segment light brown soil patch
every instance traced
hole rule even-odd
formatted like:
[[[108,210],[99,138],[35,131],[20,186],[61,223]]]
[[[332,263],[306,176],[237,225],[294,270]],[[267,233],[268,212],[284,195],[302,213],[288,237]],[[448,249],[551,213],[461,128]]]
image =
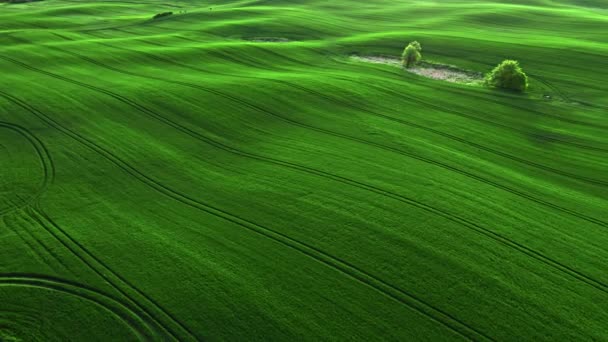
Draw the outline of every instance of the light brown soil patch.
[[[483,74],[461,69],[454,66],[427,62],[420,62],[417,66],[407,69],[403,67],[400,60],[392,57],[378,56],[351,56],[352,59],[363,62],[389,65],[401,68],[406,71],[412,73],[429,78],[439,80],[455,83],[470,85],[481,85],[483,81]]]

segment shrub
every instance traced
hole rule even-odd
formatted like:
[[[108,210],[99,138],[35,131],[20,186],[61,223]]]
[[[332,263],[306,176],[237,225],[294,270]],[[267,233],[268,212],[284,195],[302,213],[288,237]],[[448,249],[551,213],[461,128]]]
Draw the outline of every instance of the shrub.
[[[421,53],[422,49],[420,43],[413,41],[406,46],[402,54],[402,63],[407,69],[414,65],[420,61],[422,57]]]
[[[414,41],[409,44],[410,45],[411,45],[415,47],[418,51],[418,52],[422,52],[422,48],[420,43],[416,41]]]
[[[518,61],[512,60],[505,60],[494,68],[491,72],[486,75],[485,82],[487,86],[518,91],[522,92],[526,90],[528,86],[528,78],[521,68]]]
[[[172,15],[174,13],[172,12],[162,12],[164,13],[159,13],[155,15],[154,15],[153,19],[156,19]]]

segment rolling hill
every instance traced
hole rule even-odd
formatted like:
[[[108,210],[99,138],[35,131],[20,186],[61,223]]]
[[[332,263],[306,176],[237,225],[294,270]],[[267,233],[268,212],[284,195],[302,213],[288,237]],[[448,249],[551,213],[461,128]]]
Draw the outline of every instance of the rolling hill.
[[[0,6],[0,341],[241,340],[559,340],[608,340],[608,249],[608,34],[608,6],[600,0],[521,0],[506,2],[488,0],[404,1],[370,0],[123,1],[46,0]],[[530,89],[522,94],[428,79],[389,65],[365,63],[350,56],[398,56],[409,41],[421,41],[424,59],[485,73],[505,58],[518,59],[530,78]],[[153,20],[162,11],[174,14]]]

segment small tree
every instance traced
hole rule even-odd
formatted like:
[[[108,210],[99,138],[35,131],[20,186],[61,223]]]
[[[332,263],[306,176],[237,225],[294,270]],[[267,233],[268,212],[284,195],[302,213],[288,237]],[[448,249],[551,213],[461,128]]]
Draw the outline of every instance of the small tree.
[[[406,46],[402,54],[402,63],[407,69],[419,62],[422,56],[421,53],[422,49],[420,43],[413,41]]]
[[[518,91],[522,92],[526,90],[528,86],[528,78],[520,66],[518,61],[512,60],[505,60],[494,68],[491,72],[486,75],[485,82],[488,86]]]
[[[417,50],[418,52],[422,52],[422,48],[420,43],[416,41],[414,41],[409,44],[410,45],[414,46]]]

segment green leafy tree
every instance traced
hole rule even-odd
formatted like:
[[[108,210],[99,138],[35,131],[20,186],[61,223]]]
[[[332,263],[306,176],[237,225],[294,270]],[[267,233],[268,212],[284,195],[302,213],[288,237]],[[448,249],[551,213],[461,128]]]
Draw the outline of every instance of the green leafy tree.
[[[402,54],[402,63],[407,69],[414,65],[420,61],[422,57],[421,53],[422,49],[420,43],[413,41],[406,46]]]
[[[414,46],[417,50],[418,52],[422,52],[422,48],[420,43],[418,41],[414,41],[409,44],[410,45]]]
[[[522,92],[526,90],[528,86],[528,78],[520,66],[518,61],[512,60],[505,60],[494,68],[491,72],[486,75],[485,82],[487,86],[518,91]]]

